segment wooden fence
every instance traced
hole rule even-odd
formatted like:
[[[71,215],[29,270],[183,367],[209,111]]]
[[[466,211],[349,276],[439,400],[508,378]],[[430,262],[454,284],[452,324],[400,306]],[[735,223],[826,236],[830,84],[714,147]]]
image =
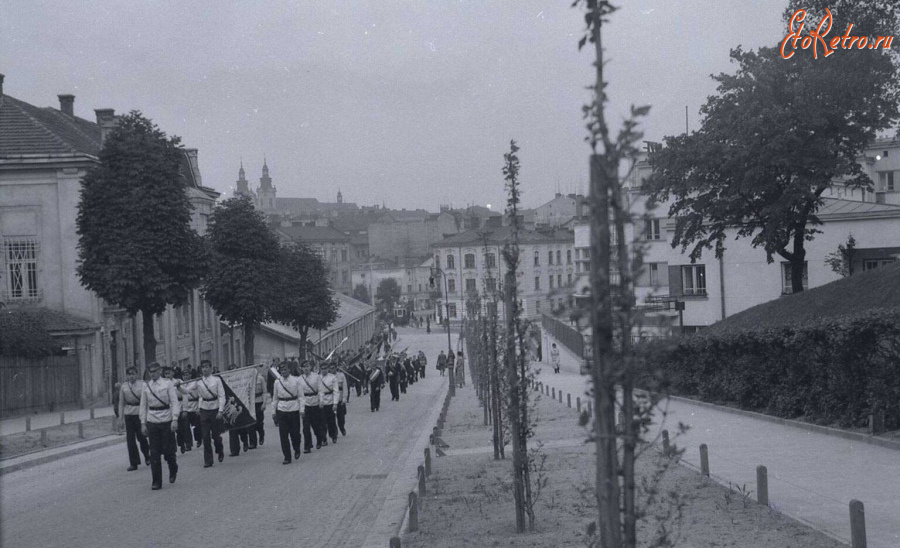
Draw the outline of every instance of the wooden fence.
[[[77,355],[66,355],[34,359],[15,357],[0,357],[0,411],[3,415],[28,412],[51,411],[68,406],[80,405],[80,372]]]

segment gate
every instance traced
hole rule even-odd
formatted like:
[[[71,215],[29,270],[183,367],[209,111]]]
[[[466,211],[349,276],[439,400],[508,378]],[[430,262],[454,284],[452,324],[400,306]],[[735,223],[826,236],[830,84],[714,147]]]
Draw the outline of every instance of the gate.
[[[34,359],[15,357],[0,357],[0,411],[4,415],[56,410],[60,408],[76,406],[80,403],[80,369],[76,355],[65,355]]]

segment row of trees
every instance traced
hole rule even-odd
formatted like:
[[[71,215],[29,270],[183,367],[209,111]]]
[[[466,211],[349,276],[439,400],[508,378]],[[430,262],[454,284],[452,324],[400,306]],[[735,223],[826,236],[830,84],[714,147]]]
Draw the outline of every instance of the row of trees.
[[[315,253],[304,247],[283,247],[248,198],[231,198],[216,206],[209,219],[208,233],[201,237],[191,226],[191,207],[180,166],[183,153],[179,137],[169,137],[141,113],[134,111],[120,118],[118,124],[104,142],[97,164],[89,171],[83,181],[77,217],[79,260],[78,275],[83,285],[111,304],[125,309],[130,315],[142,315],[144,355],[148,363],[157,356],[153,319],[171,305],[178,306],[187,303],[196,288],[230,327],[243,326],[245,363],[253,363],[255,328],[264,321],[276,321],[295,328],[301,335],[301,356],[305,352],[308,329],[324,329],[336,319],[337,309],[324,263]]]

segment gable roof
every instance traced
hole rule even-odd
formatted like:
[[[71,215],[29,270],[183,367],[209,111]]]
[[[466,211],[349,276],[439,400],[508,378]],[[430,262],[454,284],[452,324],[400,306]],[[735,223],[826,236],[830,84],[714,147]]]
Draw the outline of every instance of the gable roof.
[[[69,155],[74,154],[98,157],[101,147],[101,131],[97,124],[75,116],[70,116],[50,107],[40,108],[6,95],[0,95],[0,157],[28,155]]]
[[[294,241],[307,242],[349,242],[349,236],[331,227],[311,226],[292,226],[288,227],[278,227],[275,229],[286,237]]]
[[[449,235],[439,242],[432,244],[432,248],[447,247],[457,247],[483,244],[485,235],[487,236],[487,244],[492,245],[504,244],[513,241],[513,227],[507,226],[502,226],[485,231],[470,230],[457,234]],[[519,236],[520,244],[546,244],[570,242],[574,242],[574,233],[568,230],[561,229],[542,231],[521,229]]]
[[[896,217],[900,216],[900,205],[882,204],[841,199],[828,197],[823,199],[823,204],[815,214],[823,221],[829,221],[864,218],[881,217]]]

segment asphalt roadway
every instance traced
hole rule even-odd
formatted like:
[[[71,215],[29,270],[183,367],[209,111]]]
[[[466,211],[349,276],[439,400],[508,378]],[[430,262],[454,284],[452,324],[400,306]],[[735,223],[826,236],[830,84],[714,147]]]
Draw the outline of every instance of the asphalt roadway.
[[[415,467],[409,470],[416,442],[429,433],[432,425],[428,419],[440,405],[447,385],[434,366],[438,352],[447,347],[446,333],[409,329],[401,330],[397,349],[424,350],[429,361],[426,378],[411,386],[398,402],[392,402],[387,388],[382,392],[381,411],[371,413],[367,394],[357,399],[353,391],[348,407],[346,435],[333,444],[305,455],[290,465],[283,465],[277,430],[271,421],[271,407],[266,410],[266,445],[236,457],[229,457],[225,433],[226,460],[204,470],[201,449],[178,455],[179,472],[176,484],[168,484],[166,467],[163,463],[163,490],[151,491],[150,467],[142,466],[136,472],[127,472],[128,461],[124,443],[0,476],[0,545],[6,548],[31,547],[111,547],[256,546],[355,547],[388,542],[375,536],[403,517],[389,507],[389,498],[415,485]]]

